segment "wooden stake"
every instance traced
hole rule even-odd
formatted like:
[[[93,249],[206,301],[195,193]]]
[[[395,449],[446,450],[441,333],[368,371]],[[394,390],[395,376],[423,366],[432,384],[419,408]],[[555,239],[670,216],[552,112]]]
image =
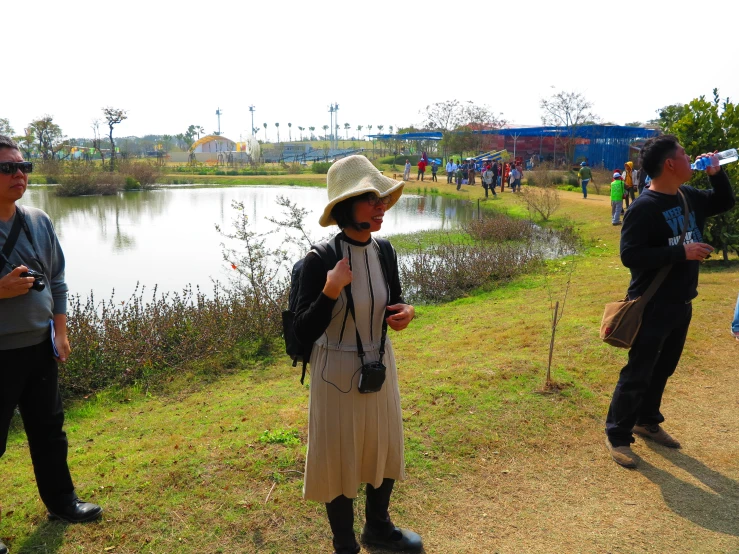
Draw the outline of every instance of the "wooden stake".
[[[552,361],[554,344],[555,340],[555,335],[557,323],[557,319],[559,306],[559,301],[557,301],[555,305],[555,309],[554,314],[552,325],[552,332],[550,344],[548,365],[546,377],[546,385],[551,385],[551,365]]]

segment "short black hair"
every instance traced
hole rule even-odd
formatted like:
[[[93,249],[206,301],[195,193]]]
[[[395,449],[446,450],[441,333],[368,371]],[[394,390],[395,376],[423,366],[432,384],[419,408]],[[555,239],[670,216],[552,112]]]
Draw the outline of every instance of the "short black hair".
[[[341,230],[350,227],[356,230],[361,230],[361,228],[354,217],[354,206],[356,202],[367,200],[372,196],[378,196],[373,192],[368,192],[360,195],[351,197],[336,204],[331,211],[331,215]]]
[[[0,149],[6,148],[14,150],[20,151],[20,149],[16,142],[9,137],[4,135],[0,135]]]
[[[662,135],[647,140],[642,148],[640,155],[640,162],[642,168],[651,179],[658,178],[662,173],[664,162],[668,159],[674,157],[679,145],[678,139],[673,135]]]

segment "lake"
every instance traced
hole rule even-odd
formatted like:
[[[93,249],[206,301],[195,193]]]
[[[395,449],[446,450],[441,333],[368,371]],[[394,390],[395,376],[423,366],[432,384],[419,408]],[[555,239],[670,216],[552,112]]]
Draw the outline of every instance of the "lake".
[[[113,196],[97,196],[66,198],[55,196],[53,188],[30,186],[20,203],[42,209],[51,217],[62,245],[67,264],[66,279],[71,293],[86,297],[92,290],[98,299],[109,297],[114,289],[116,300],[128,300],[138,282],[149,290],[156,284],[160,292],[181,291],[187,284],[198,285],[206,293],[212,291],[212,280],[227,282],[231,268],[223,261],[221,245],[225,240],[215,229],[216,224],[229,233],[237,213],[231,205],[235,200],[244,204],[253,230],[262,233],[278,229],[264,217],[280,218],[282,211],[275,201],[282,194],[301,207],[310,210],[307,230],[311,239],[320,240],[339,228],[321,228],[317,220],[327,202],[325,187],[265,186],[220,187],[210,185],[169,187],[148,191],[126,192]],[[467,201],[432,195],[405,194],[386,215],[381,235],[416,232],[422,230],[453,228],[473,217],[473,205]],[[280,231],[268,237],[268,245],[277,247],[286,234]]]

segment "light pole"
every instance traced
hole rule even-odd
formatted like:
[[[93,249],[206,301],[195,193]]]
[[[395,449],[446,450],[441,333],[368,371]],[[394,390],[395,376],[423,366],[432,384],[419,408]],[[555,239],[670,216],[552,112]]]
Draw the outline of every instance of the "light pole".
[[[220,108],[217,108],[216,114],[218,118],[218,131],[217,133],[219,137],[221,135],[220,118],[221,114],[222,116],[222,110],[221,112]]]

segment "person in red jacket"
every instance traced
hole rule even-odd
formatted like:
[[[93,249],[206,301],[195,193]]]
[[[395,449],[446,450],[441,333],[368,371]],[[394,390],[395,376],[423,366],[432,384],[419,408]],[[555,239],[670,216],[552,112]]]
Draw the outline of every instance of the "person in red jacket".
[[[418,166],[418,171],[417,180],[419,180],[423,181],[424,179],[424,175],[426,166],[426,162],[422,157],[419,161]]]

